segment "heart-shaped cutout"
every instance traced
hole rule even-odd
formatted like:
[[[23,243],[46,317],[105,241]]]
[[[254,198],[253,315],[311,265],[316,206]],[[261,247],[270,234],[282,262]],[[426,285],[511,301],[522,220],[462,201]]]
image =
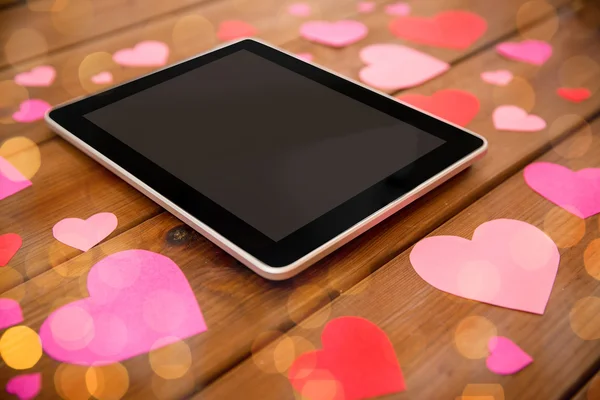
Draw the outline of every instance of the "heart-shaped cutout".
[[[405,16],[409,14],[410,14],[411,8],[409,4],[404,2],[398,2],[396,3],[390,4],[385,7],[385,13],[389,15],[398,16]]]
[[[528,186],[548,200],[569,212],[583,219],[600,213],[600,168],[588,168],[577,171],[573,171],[561,165],[547,162],[537,162],[527,166],[524,171],[524,178]]]
[[[538,40],[525,40],[521,42],[505,42],[496,46],[496,51],[504,57],[514,60],[529,63],[535,65],[542,65],[549,59],[552,54],[552,46],[546,42]]]
[[[67,245],[83,251],[87,251],[110,235],[116,228],[118,224],[117,217],[111,213],[98,213],[85,220],[77,218],[67,218],[60,221],[53,226],[53,236],[61,242]]]
[[[490,354],[486,360],[486,365],[491,372],[501,375],[511,375],[521,370],[533,362],[533,358],[512,341],[505,337],[497,336],[495,337],[491,337],[488,343],[488,347]]]
[[[450,89],[437,91],[431,96],[426,96],[418,94],[407,94],[396,97],[397,99],[450,122],[463,127],[473,120],[479,111],[480,105],[478,98],[474,95],[465,91]]]
[[[109,84],[113,82],[113,76],[111,72],[107,71],[103,71],[91,77],[91,80],[94,84],[101,85]]]
[[[584,101],[591,97],[591,91],[586,88],[568,88],[565,87],[557,89],[557,94],[563,98],[567,100],[572,102],[577,103]]]
[[[468,11],[453,10],[442,12],[430,18],[426,18],[413,16],[405,16],[394,19],[390,24],[389,28],[394,35],[400,38],[422,44],[431,46],[461,50],[467,49],[481,37],[487,29],[487,24],[486,20],[474,13]]]
[[[46,101],[39,99],[29,99],[20,103],[20,109],[11,115],[16,122],[24,123],[28,123],[32,122],[37,121],[43,118],[45,114],[51,107]]]
[[[320,21],[310,21],[303,24],[300,28],[300,35],[310,41],[337,48],[344,47],[353,44],[366,37],[368,30],[367,26],[361,22],[350,20],[341,20],[336,22]]]
[[[505,86],[509,84],[513,79],[514,77],[511,71],[505,70],[497,70],[495,71],[491,71],[483,72],[481,75],[482,80],[488,83],[499,86]]]
[[[535,313],[543,314],[551,292],[559,264],[560,256],[557,246],[545,233],[534,226],[521,221],[508,219],[498,219],[482,223],[475,231],[471,240],[455,236],[435,236],[424,239],[415,245],[410,254],[411,264],[419,276],[435,288],[454,295],[503,307]]]
[[[450,68],[449,64],[431,56],[406,46],[393,44],[375,44],[363,48],[360,53],[360,58],[368,65],[359,71],[359,76],[362,82],[381,90],[394,91],[419,85],[445,72]]]
[[[14,233],[9,233],[0,235],[0,267],[6,266],[22,245],[22,239],[18,234]]]
[[[56,310],[45,320],[40,329],[40,337],[46,354],[59,361],[78,365],[105,365],[125,360],[152,350],[193,336],[206,330],[206,325],[195,296],[185,276],[172,260],[162,255],[144,250],[127,250],[110,255],[94,265],[88,274],[87,287],[90,297],[70,303]]]
[[[288,6],[287,10],[290,15],[301,17],[305,17],[310,15],[311,13],[311,8],[310,4],[306,3],[293,3]]]
[[[35,87],[46,87],[51,85],[55,79],[56,73],[55,69],[51,66],[44,65],[36,67],[28,71],[17,74],[14,79],[16,83],[22,86]]]
[[[307,62],[312,62],[314,57],[313,54],[306,52],[304,53],[300,53],[296,54],[297,57]]]
[[[297,358],[289,369],[288,377],[292,385],[299,393],[312,400],[331,399],[357,400],[399,392],[405,390],[405,382],[394,349],[385,332],[368,320],[356,317],[341,317],[328,322],[321,335],[322,349],[304,354]]]
[[[369,13],[373,11],[374,11],[375,7],[376,7],[376,3],[372,1],[362,1],[357,4],[357,11],[360,13]]]
[[[35,398],[40,393],[42,384],[41,373],[34,373],[30,374],[25,374],[16,376],[10,379],[9,380],[6,385],[6,392],[15,395],[20,400],[30,400]]]
[[[18,302],[12,299],[6,298],[0,298],[0,330],[19,324],[23,321],[23,316],[21,308]]]
[[[495,128],[499,130],[521,132],[536,132],[546,128],[546,121],[537,115],[529,114],[523,109],[519,107],[510,105],[503,105],[505,106],[500,106],[495,109],[492,116]]]
[[[256,28],[252,25],[244,21],[238,20],[228,20],[220,23],[217,32],[217,36],[219,40],[224,41],[230,41],[247,37],[255,36],[257,32]]]
[[[0,156],[0,201],[10,196],[19,192],[32,185],[32,183],[25,177],[13,166],[7,160]],[[12,179],[16,178],[16,180]]]
[[[132,48],[126,48],[118,51],[113,54],[113,61],[120,65],[130,67],[151,67],[162,66],[166,64],[169,56],[169,48],[165,43],[158,41],[141,41]]]

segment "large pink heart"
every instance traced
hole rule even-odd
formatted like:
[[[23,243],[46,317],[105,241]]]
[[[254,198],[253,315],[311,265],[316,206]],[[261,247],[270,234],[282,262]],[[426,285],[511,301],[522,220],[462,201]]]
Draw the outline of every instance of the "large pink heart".
[[[186,278],[176,264],[165,256],[145,250],[127,250],[110,255],[94,265],[88,275],[87,286],[90,297],[70,303],[54,311],[42,324],[40,334],[45,352],[58,361],[82,365],[104,365],[124,360],[205,331],[206,325],[194,294]]]
[[[449,64],[431,56],[406,46],[393,44],[375,44],[363,48],[360,53],[360,58],[368,65],[359,72],[360,79],[365,83],[378,89],[392,91],[419,85],[445,72],[450,68]]]
[[[498,45],[496,47],[497,52],[507,58],[532,64],[537,65],[541,65],[545,63],[552,54],[552,46],[546,42],[538,40],[526,40],[518,43],[514,42],[505,42]]]
[[[47,110],[51,108],[50,104],[43,100],[39,99],[30,99],[22,102],[18,111],[14,112],[12,116],[15,121],[23,123],[28,123],[33,122],[39,120],[43,118]]]
[[[55,78],[56,74],[55,69],[51,66],[44,65],[46,66],[39,66],[32,69],[32,70],[20,73],[15,76],[15,83],[23,86],[38,87],[43,87],[51,85]]]
[[[499,130],[522,132],[536,132],[546,128],[546,121],[537,115],[529,114],[523,109],[517,106],[507,105],[496,107],[492,116],[495,128]]]
[[[113,60],[118,64],[123,66],[140,67],[144,67],[161,66],[166,64],[169,54],[169,48],[165,43],[158,41],[144,41],[137,44],[132,48],[128,48],[117,51],[113,56]]]
[[[53,226],[53,235],[56,239],[65,244],[83,251],[87,251],[107,237],[115,230],[118,224],[118,219],[113,213],[97,213],[86,220],[75,218],[67,218],[60,221]]]
[[[364,38],[368,32],[368,28],[361,22],[349,20],[342,20],[337,22],[317,21],[310,21],[303,24],[300,29],[301,36],[308,40],[318,43],[334,47],[343,47],[354,43]]]
[[[528,186],[541,195],[553,203],[573,214],[584,219],[593,215],[600,213],[600,168],[588,168],[577,171],[573,171],[566,167],[557,164],[546,162],[537,162],[527,166],[524,171],[524,177]]]
[[[481,224],[475,231],[471,240],[455,236],[437,236],[426,238],[415,245],[410,255],[411,264],[417,273],[427,282],[438,289],[458,296],[508,308],[543,314],[553,285],[560,259],[559,253],[556,245],[544,232],[529,224],[521,221],[508,219],[498,219]]]

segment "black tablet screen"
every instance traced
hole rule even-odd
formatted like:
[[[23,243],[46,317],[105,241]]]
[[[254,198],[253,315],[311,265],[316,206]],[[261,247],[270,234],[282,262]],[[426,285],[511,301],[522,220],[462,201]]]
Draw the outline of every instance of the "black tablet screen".
[[[84,115],[87,119],[200,192],[273,240],[278,241],[443,144],[443,140],[248,51],[242,50]]]

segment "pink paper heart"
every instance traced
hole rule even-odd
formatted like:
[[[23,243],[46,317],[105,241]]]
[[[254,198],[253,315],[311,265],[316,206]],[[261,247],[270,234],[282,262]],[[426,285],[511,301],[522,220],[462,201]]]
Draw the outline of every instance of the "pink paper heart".
[[[404,2],[400,2],[396,3],[390,4],[385,7],[385,10],[386,14],[396,16],[405,16],[409,14],[410,14],[411,8],[409,4]]]
[[[32,185],[32,183],[18,171],[15,167],[2,157],[0,157],[0,200],[1,200],[19,192],[24,189]]]
[[[37,87],[46,87],[51,85],[55,78],[56,74],[55,69],[51,66],[38,66],[29,71],[23,72],[16,75],[14,79],[16,83],[22,86]]]
[[[495,71],[489,71],[481,73],[481,79],[487,83],[499,86],[506,86],[511,82],[514,77],[511,71],[505,70],[497,70]]]
[[[33,122],[39,120],[43,118],[47,110],[48,110],[52,107],[46,101],[39,99],[30,99],[23,101],[20,105],[19,110],[12,115],[13,119],[18,122],[25,123]]]
[[[505,106],[500,106],[495,109],[492,116],[495,128],[499,130],[522,132],[536,132],[546,128],[546,122],[539,116],[527,113],[526,111],[519,107],[510,105],[503,105]]]
[[[573,171],[561,165],[547,162],[537,162],[527,166],[524,171],[524,178],[528,186],[548,200],[569,212],[583,219],[587,218],[600,212],[600,168],[589,168]]]
[[[82,251],[86,251],[90,249],[107,237],[115,230],[118,224],[117,217],[111,213],[98,213],[85,220],[77,218],[67,218],[60,221],[53,226],[53,236],[59,241],[67,245],[78,249]]]
[[[307,62],[312,62],[313,58],[313,55],[310,53],[304,52],[306,53],[300,53],[296,54],[297,57]]]
[[[406,46],[393,44],[375,44],[363,48],[360,53],[360,58],[368,65],[359,72],[360,79],[366,84],[379,89],[393,91],[419,85],[445,72],[450,68],[449,64],[431,56]]]
[[[195,296],[185,276],[172,260],[162,255],[144,250],[127,250],[110,255],[94,265],[88,274],[87,286],[90,297],[67,304],[50,314],[40,328],[40,337],[46,354],[59,361],[79,365],[103,365],[119,362],[195,335],[206,330],[206,325]]]
[[[165,43],[158,41],[142,41],[134,46],[133,48],[127,48],[120,50],[113,54],[113,61],[123,66],[136,67],[148,67],[161,66],[166,64],[169,54],[169,48]]]
[[[488,343],[488,347],[490,354],[486,360],[486,365],[491,372],[501,375],[511,375],[521,370],[533,362],[533,358],[525,352],[511,340],[505,337],[498,336],[494,337],[491,337]]]
[[[375,2],[369,1],[362,1],[357,4],[357,11],[361,13],[367,13],[372,12],[375,8],[376,5]]]
[[[109,84],[113,82],[113,76],[111,72],[107,71],[103,71],[91,77],[91,80],[93,83],[98,85]]]
[[[23,321],[22,311],[18,302],[12,299],[6,298],[0,298],[0,330],[19,324]]]
[[[10,379],[9,380],[6,385],[6,392],[17,396],[19,400],[30,400],[35,398],[40,393],[42,381],[41,377],[41,373],[33,373],[31,374],[25,374],[16,376]]]
[[[519,43],[513,42],[505,42],[495,46],[498,53],[507,58],[532,64],[537,65],[541,65],[545,63],[552,54],[552,46],[546,42],[538,40],[525,40]]]
[[[309,4],[305,3],[294,3],[290,5],[289,5],[287,10],[290,15],[301,17],[305,17],[310,15],[311,13],[311,7]]]
[[[541,230],[525,222],[508,219],[497,219],[481,224],[475,231],[471,240],[455,236],[439,236],[429,237],[416,244],[410,254],[411,264],[419,276],[437,289],[462,297],[503,307],[535,313],[543,315],[555,278],[560,258],[556,244]]]
[[[334,47],[344,47],[352,44],[366,37],[369,29],[362,23],[357,21],[347,20],[342,20],[337,22],[317,21],[310,21],[303,24],[300,29],[301,36],[310,41]]]

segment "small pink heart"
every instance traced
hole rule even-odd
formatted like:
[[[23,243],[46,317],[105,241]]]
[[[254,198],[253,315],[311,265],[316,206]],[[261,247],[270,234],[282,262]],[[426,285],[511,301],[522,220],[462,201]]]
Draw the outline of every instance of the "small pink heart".
[[[257,29],[252,25],[244,21],[238,20],[227,20],[220,23],[217,33],[217,37],[222,41],[230,41],[247,37],[251,37],[257,35]]]
[[[547,162],[537,162],[527,166],[524,171],[524,178],[528,186],[548,200],[569,212],[583,219],[600,213],[600,168],[589,168],[573,171],[561,165]]]
[[[527,113],[526,111],[519,107],[510,105],[503,105],[505,106],[500,106],[495,109],[492,116],[495,128],[499,130],[522,132],[536,132],[546,128],[546,122],[539,116]]]
[[[349,20],[341,20],[336,22],[318,21],[310,21],[303,24],[300,29],[301,36],[310,41],[334,47],[344,47],[352,44],[366,37],[368,30],[367,26],[360,22]]]
[[[543,314],[551,292],[560,260],[560,255],[556,244],[542,231],[536,227],[522,221],[507,219],[498,219],[483,223],[475,230],[471,240],[455,236],[436,236],[425,238],[416,244],[410,254],[410,262],[419,276],[435,288],[457,296],[503,307],[535,313]]]
[[[118,224],[117,217],[111,213],[98,213],[85,220],[77,218],[67,218],[60,221],[53,226],[53,235],[59,241],[67,245],[78,249],[85,252],[100,242],[112,233],[116,228]]]
[[[360,53],[360,58],[368,65],[359,72],[360,79],[365,83],[378,89],[392,91],[419,85],[445,72],[450,68],[449,64],[429,55],[403,45],[389,44],[375,44],[363,48]]]
[[[23,321],[23,316],[22,311],[18,302],[12,299],[6,298],[0,298],[0,330],[19,324]]]
[[[172,260],[162,255],[144,250],[126,250],[107,256],[92,267],[87,278],[88,297],[68,304],[52,312],[40,327],[40,336],[45,353],[61,362],[82,365],[105,365],[122,361],[206,331],[206,325],[195,296],[184,274]]]
[[[519,43],[513,42],[505,42],[495,46],[498,53],[507,58],[532,64],[537,65],[541,65],[545,63],[552,54],[552,46],[546,42],[538,40],[525,40]]]
[[[357,7],[357,11],[361,13],[368,13],[372,12],[375,8],[376,5],[375,2],[369,1],[363,1],[358,3]]]
[[[296,54],[297,57],[307,62],[312,62],[314,57],[312,57],[314,56],[310,53],[304,52],[306,53],[300,53]]]
[[[390,4],[385,7],[385,10],[386,14],[394,16],[405,16],[409,14],[410,14],[411,8],[409,4],[404,2],[400,2],[396,3]]]
[[[511,71],[505,70],[497,70],[495,71],[489,71],[481,73],[481,79],[487,83],[499,86],[506,86],[511,82],[514,77]]]
[[[311,13],[311,8],[309,4],[305,3],[295,3],[288,6],[288,13],[291,15],[301,17],[305,17],[310,15]]]
[[[24,189],[32,185],[32,182],[22,175],[15,167],[2,157],[0,157],[0,200],[1,200],[19,192]]]
[[[46,87],[51,85],[55,78],[56,74],[55,69],[51,66],[38,66],[29,71],[21,73],[16,75],[14,79],[16,83],[22,86],[37,87]]]
[[[142,41],[134,46],[133,48],[127,48],[120,50],[113,54],[113,61],[122,66],[137,67],[150,67],[166,65],[169,54],[169,48],[165,43],[158,41]]]
[[[19,400],[30,400],[35,398],[40,393],[42,381],[41,377],[41,373],[33,373],[29,374],[19,375],[12,378],[6,383],[6,392],[17,396]]]
[[[113,76],[111,72],[107,71],[103,71],[91,77],[91,81],[95,84],[100,85],[109,84],[113,82]]]
[[[501,375],[510,375],[518,372],[533,362],[533,358],[525,352],[511,340],[505,337],[497,336],[495,337],[491,337],[488,343],[488,347],[490,354],[486,360],[486,365],[491,372]]]
[[[52,107],[46,101],[39,99],[30,99],[22,102],[18,111],[13,114],[12,116],[15,121],[23,123],[28,123],[33,122],[39,120],[43,118],[47,110],[48,110]]]

